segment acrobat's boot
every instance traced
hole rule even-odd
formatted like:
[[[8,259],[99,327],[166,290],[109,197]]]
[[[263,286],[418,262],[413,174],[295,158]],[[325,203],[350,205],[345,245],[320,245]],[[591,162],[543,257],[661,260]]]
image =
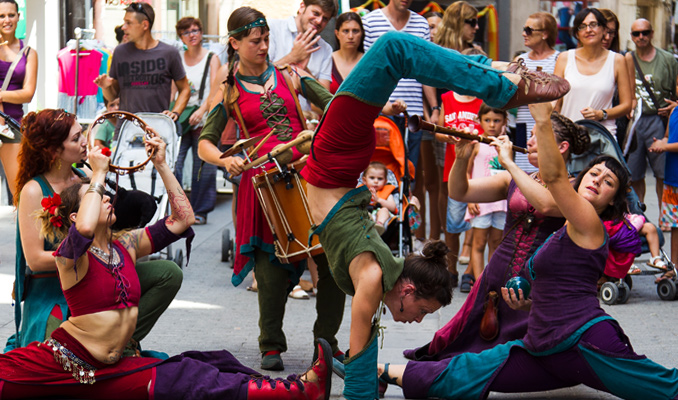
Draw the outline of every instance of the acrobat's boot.
[[[323,339],[317,339],[316,342],[318,354],[318,358],[314,364],[300,377],[296,375],[291,375],[286,379],[278,378],[274,379],[267,376],[262,376],[253,379],[249,381],[247,400],[271,399],[280,400],[325,400],[329,399],[331,387],[332,363],[332,353],[331,346]]]
[[[361,351],[355,355],[347,354],[351,356],[344,361],[344,369],[345,371],[343,396],[349,400],[371,400],[379,398],[378,389],[378,381],[377,360],[378,356],[377,331],[376,327],[373,327],[372,333],[366,347]]]
[[[517,84],[518,88],[511,99],[501,108],[505,109],[509,109],[528,104],[546,102],[556,100],[562,97],[568,93],[570,89],[570,85],[568,81],[561,77],[541,71],[530,71],[524,64],[524,60],[518,63],[511,63],[506,72],[518,74],[522,80]]]

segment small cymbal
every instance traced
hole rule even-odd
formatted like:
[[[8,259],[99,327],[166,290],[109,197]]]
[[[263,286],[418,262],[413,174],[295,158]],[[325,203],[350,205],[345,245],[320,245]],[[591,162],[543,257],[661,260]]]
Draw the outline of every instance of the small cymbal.
[[[253,146],[261,138],[257,137],[252,137],[248,139],[241,139],[237,141],[234,145],[223,153],[220,157],[221,159],[235,155],[236,153],[240,153],[242,150]]]

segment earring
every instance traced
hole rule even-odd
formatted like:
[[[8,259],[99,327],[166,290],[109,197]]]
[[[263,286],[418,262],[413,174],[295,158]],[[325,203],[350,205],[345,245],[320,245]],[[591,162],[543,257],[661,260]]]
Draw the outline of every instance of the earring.
[[[546,40],[546,37],[542,37],[542,40]]]
[[[60,157],[58,160],[57,158],[57,169],[61,170],[62,164]]]
[[[401,296],[401,303],[400,312],[404,312],[403,299]]]

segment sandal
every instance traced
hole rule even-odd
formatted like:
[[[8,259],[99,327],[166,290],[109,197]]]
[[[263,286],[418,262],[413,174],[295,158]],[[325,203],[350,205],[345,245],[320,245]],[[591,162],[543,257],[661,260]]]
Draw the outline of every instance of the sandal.
[[[4,124],[2,125],[0,125],[0,135],[4,136],[10,139],[14,139],[15,137],[14,132],[10,129],[8,125]]]
[[[205,225],[207,222],[207,217],[202,215],[196,214],[195,216],[195,220],[194,224],[197,225]]]
[[[379,377],[379,398],[383,398],[389,384],[397,385],[397,379],[390,377],[389,373],[389,369],[390,363],[385,363],[384,367],[384,371]]]
[[[656,257],[651,257],[649,261],[645,264],[653,268],[658,269],[665,272],[670,270],[669,269],[667,265],[661,256],[654,256]]]
[[[296,285],[293,289],[289,294],[288,297],[295,299],[301,299],[306,300],[310,299],[310,297],[308,293],[304,290],[302,288],[300,285]]]
[[[655,284],[658,284],[661,280],[666,279],[670,279],[672,280],[676,278],[676,275],[674,271],[673,270],[669,270],[663,274],[655,280]]]
[[[642,274],[642,270],[637,266],[634,264],[633,263],[628,272],[628,275],[638,275]]]

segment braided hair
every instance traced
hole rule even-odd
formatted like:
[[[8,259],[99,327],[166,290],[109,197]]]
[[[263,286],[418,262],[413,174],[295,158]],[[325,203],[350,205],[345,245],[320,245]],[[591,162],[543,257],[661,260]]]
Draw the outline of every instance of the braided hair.
[[[584,127],[573,122],[568,118],[555,111],[551,115],[552,128],[557,138],[560,142],[566,141],[570,144],[569,151],[574,154],[582,154],[589,148],[591,140],[587,129]]]

